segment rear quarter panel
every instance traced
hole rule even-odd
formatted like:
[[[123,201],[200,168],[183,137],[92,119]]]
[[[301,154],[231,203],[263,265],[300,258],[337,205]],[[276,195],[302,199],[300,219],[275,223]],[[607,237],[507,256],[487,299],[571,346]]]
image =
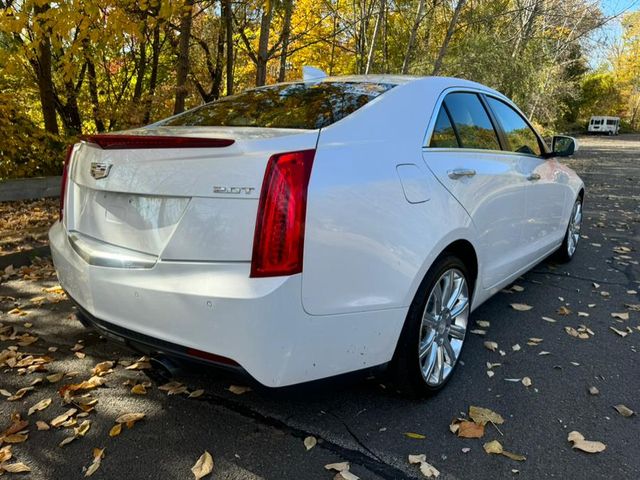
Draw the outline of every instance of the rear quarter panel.
[[[422,278],[437,255],[451,242],[463,238],[475,243],[475,234],[468,216],[459,204],[441,185],[426,167],[421,157],[421,146],[435,101],[441,90],[437,85],[430,91],[423,82],[418,81],[396,87],[348,117],[323,130],[320,135],[308,193],[302,295],[303,308],[310,314],[320,315],[404,307],[409,305]],[[414,164],[420,171],[428,199],[421,203],[409,203],[405,197],[396,168],[400,164]]]

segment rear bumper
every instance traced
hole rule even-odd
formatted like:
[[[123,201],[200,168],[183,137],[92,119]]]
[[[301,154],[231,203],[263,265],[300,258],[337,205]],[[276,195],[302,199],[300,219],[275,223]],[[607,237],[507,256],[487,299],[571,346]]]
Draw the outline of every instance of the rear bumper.
[[[382,364],[391,359],[406,313],[405,308],[339,315],[315,316],[305,313],[301,301],[301,275],[267,278],[249,278],[250,264],[245,262],[223,263],[171,262],[159,260],[152,268],[115,268],[91,265],[74,250],[63,226],[57,222],[49,232],[51,250],[61,286],[68,292],[88,319],[116,336],[125,338],[158,348],[163,347],[169,354],[194,349],[232,360],[259,382],[270,387],[284,386],[327,377]]]

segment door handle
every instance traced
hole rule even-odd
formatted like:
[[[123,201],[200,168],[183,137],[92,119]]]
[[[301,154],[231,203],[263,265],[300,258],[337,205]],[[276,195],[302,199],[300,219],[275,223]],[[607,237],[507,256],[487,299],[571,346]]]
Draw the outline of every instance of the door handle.
[[[448,171],[448,174],[449,178],[454,179],[458,179],[462,177],[471,177],[475,175],[476,175],[476,171],[472,169],[456,169]]]
[[[531,173],[527,178],[527,180],[532,181],[536,181],[541,179],[541,178],[540,174],[536,173]]]

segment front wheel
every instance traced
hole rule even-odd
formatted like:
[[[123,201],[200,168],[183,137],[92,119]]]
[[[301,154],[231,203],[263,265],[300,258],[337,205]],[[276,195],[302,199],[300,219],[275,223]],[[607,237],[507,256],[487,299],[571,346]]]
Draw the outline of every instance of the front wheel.
[[[395,379],[401,391],[420,396],[432,394],[442,388],[450,378],[457,364],[465,339],[469,316],[472,289],[466,267],[462,261],[454,256],[446,255],[436,261],[425,277],[410,307],[402,333],[396,349],[393,363]]]
[[[580,234],[583,215],[583,205],[582,198],[579,197],[575,202],[572,210],[570,219],[563,242],[557,253],[557,259],[561,262],[565,263],[570,261],[573,257],[577,249],[578,243],[580,239]]]

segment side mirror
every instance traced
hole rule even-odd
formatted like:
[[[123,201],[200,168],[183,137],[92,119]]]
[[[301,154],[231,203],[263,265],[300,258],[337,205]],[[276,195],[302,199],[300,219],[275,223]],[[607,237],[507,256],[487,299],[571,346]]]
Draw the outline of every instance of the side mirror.
[[[553,156],[565,157],[573,155],[578,149],[578,142],[574,137],[558,135],[553,137],[552,142],[552,152]]]

